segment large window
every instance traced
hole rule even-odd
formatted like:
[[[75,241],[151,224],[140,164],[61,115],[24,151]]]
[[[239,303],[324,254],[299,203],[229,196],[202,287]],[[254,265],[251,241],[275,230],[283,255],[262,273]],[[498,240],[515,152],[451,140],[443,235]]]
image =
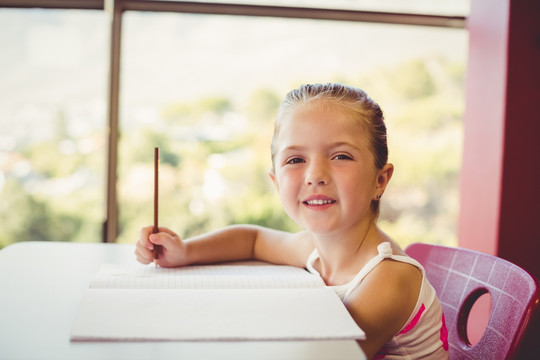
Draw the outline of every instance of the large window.
[[[106,150],[106,137],[107,29],[104,13],[100,11],[0,9],[0,164],[0,247],[19,241],[39,240],[64,241],[101,241],[103,220],[105,215],[104,190]]]
[[[140,226],[152,223],[153,147],[161,147],[160,190],[160,222],[188,237],[230,223],[248,222],[294,231],[298,228],[286,217],[266,173],[271,166],[269,148],[275,110],[286,92],[302,83],[340,81],[365,89],[383,108],[387,120],[390,145],[390,160],[397,169],[382,204],[381,226],[402,245],[415,241],[456,244],[458,185],[462,143],[463,85],[468,34],[462,29],[396,25],[358,22],[246,16],[128,11],[122,14],[117,182],[118,214],[118,242],[134,242]],[[101,223],[106,217],[107,126],[108,22],[102,11],[0,9],[0,45],[9,52],[0,59],[0,89],[0,120],[7,131],[0,134],[0,227],[9,230],[0,235],[0,246],[24,240],[102,241]],[[344,8],[360,4],[367,10],[421,12],[416,8],[396,8],[396,2],[340,1],[334,6]],[[463,2],[454,2],[439,14],[466,15]],[[311,1],[298,1],[287,5],[320,6]]]

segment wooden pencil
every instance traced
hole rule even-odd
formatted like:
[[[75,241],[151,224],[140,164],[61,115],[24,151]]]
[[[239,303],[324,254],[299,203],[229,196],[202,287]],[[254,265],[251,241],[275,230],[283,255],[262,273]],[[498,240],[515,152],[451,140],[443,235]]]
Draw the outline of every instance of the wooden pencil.
[[[158,207],[159,201],[158,203],[159,193],[158,189],[159,177],[159,148],[155,146],[154,153],[154,218],[153,233],[159,233],[158,220]],[[154,245],[153,255],[156,268],[158,265],[159,254],[161,250],[161,245]]]

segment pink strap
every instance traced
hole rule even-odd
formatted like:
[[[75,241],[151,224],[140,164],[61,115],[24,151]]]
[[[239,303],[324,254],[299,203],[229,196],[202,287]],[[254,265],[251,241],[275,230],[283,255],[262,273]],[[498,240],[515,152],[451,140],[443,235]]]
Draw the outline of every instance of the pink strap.
[[[419,321],[422,314],[425,310],[425,306],[422,302],[420,309],[411,321],[403,330],[398,333],[400,334],[404,334],[411,330],[418,322]]]
[[[440,338],[443,345],[443,349],[446,351],[448,351],[449,347],[448,338],[448,331],[446,326],[444,312],[442,314],[442,324],[440,332]]]

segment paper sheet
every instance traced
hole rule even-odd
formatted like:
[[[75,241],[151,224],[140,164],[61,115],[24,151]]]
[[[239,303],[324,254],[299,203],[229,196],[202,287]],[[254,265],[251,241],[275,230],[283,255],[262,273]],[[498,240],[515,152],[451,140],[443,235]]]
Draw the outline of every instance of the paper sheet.
[[[72,341],[173,341],[269,340],[336,339],[363,339],[364,334],[351,317],[342,303],[332,290],[327,288],[316,288],[312,289],[174,289],[154,290],[140,289],[89,289],[85,295],[72,331]]]

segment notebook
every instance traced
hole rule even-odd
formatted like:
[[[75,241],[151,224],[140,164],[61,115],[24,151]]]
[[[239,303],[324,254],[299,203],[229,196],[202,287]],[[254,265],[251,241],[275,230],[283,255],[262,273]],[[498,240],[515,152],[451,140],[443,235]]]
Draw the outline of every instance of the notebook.
[[[71,341],[250,341],[273,340],[323,340],[364,339],[365,334],[354,321],[337,295],[318,277],[301,268],[254,262],[193,266],[170,269],[139,265],[128,266],[104,264],[91,282],[83,297],[71,334]]]

